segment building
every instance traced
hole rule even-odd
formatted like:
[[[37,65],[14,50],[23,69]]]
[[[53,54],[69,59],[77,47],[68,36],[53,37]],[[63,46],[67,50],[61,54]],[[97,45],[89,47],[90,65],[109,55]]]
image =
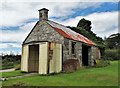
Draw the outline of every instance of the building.
[[[45,8],[39,10],[39,20],[28,35],[24,41],[22,45],[22,54],[21,65],[21,69],[22,71],[31,72],[36,72],[40,74],[58,73],[64,70],[65,71],[73,69],[79,69],[79,67],[84,66],[92,66],[95,64],[95,60],[100,58],[100,53],[99,49],[94,42],[93,42],[87,38],[73,31],[65,26],[52,21],[48,20],[48,12],[49,10]]]

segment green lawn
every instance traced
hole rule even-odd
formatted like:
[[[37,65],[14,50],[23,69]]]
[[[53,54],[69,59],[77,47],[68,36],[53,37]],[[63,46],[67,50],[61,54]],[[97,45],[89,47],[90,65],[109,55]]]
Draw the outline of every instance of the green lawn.
[[[19,70],[14,70],[16,71],[9,72],[5,72],[1,73],[3,78],[4,76],[5,78],[9,77],[18,76],[25,75],[27,73],[23,73]]]
[[[118,61],[112,61],[110,66],[99,68],[94,68],[84,69],[77,71],[76,72],[67,74],[67,73],[62,74],[62,73],[60,74],[48,76],[44,76],[36,75],[28,77],[14,79],[6,80],[8,81],[3,81],[3,86],[9,86],[15,84],[21,84],[23,83],[24,85],[31,86],[118,86]],[[6,76],[6,73],[3,73],[3,76]]]

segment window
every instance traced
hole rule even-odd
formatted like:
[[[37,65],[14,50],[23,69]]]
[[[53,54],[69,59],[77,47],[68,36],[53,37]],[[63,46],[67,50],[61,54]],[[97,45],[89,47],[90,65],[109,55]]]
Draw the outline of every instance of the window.
[[[75,54],[75,44],[77,43],[73,42],[72,43],[72,54]]]

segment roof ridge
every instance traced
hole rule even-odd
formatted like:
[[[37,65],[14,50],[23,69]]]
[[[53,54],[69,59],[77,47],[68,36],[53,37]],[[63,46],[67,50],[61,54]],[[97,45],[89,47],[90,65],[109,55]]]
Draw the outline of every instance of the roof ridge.
[[[65,25],[59,23],[49,20],[47,21],[50,21],[59,25],[63,26],[67,28]]]
[[[49,20],[47,21],[48,24],[51,25],[52,27],[54,27],[55,30],[59,31],[59,33],[61,33],[62,35],[65,37],[69,35],[71,40],[72,39],[72,40],[77,40],[88,44],[87,44],[96,45],[94,42],[91,41],[91,40],[81,34],[80,34],[70,29],[70,28],[67,28],[65,25],[59,24],[59,23]],[[66,32],[64,34],[62,34],[63,32]],[[60,29],[60,30],[57,29]],[[60,30],[62,30],[60,31]],[[62,31],[64,31],[62,32]]]
[[[79,35],[80,35],[86,39],[89,39],[87,37],[83,36],[83,35],[78,33],[74,31],[64,25],[58,23],[50,20],[47,21],[50,21],[59,25],[66,27],[68,29],[70,29],[70,31],[71,31],[78,34]]]

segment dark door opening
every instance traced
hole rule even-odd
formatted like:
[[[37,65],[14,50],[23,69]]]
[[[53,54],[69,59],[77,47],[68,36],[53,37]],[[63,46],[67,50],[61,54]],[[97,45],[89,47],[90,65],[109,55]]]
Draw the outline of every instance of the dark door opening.
[[[82,45],[82,62],[83,66],[88,66],[88,51],[89,47],[85,45]]]
[[[33,45],[29,45],[29,53],[28,66],[28,71],[31,72],[38,72],[39,68],[39,45],[37,44]]]

